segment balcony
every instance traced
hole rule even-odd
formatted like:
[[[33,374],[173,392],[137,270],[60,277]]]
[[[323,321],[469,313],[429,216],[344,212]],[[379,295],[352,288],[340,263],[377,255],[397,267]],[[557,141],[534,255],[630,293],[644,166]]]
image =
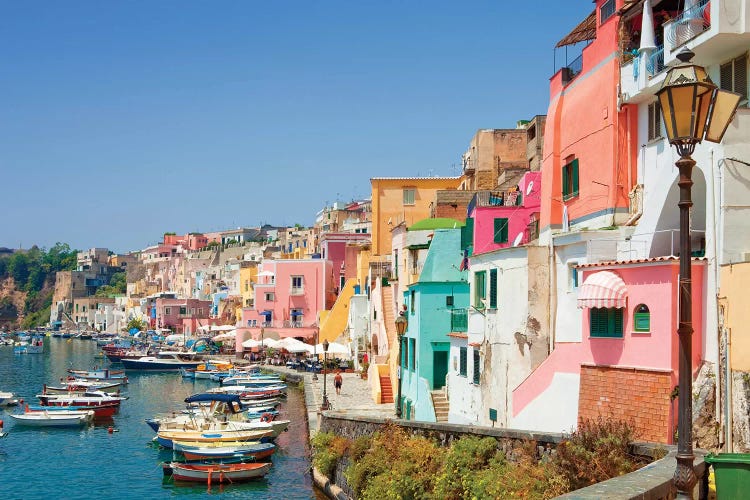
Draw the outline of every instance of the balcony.
[[[451,309],[451,332],[468,332],[468,312],[466,308],[459,309]]]
[[[711,27],[710,16],[710,5],[709,0],[699,0],[695,5],[684,11],[674,19],[665,24],[665,35],[671,44],[673,50],[695,38]]]
[[[304,287],[291,287],[289,292],[290,296],[299,296],[304,295]]]

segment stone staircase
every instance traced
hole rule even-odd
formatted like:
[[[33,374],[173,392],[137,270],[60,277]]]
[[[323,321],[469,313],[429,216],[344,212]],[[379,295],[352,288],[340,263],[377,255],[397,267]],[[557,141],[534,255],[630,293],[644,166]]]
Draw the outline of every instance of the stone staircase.
[[[448,400],[445,395],[443,389],[431,391],[431,394],[437,422],[448,422],[449,404]]]
[[[390,377],[386,375],[386,376],[379,376],[381,392],[381,404],[390,403],[394,403],[394,398],[392,386],[391,382]]]
[[[388,340],[389,346],[393,346],[396,339],[396,333],[394,311],[393,291],[393,287],[389,286],[385,287],[381,287],[382,301],[383,319]]]

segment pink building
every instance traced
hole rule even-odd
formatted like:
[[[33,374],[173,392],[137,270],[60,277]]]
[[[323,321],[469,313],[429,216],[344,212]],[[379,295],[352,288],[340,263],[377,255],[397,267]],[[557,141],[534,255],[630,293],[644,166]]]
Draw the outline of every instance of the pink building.
[[[606,262],[579,266],[578,306],[583,319],[579,342],[557,342],[550,356],[512,392],[513,427],[529,427],[528,422],[539,422],[549,410],[550,395],[564,403],[557,405],[558,413],[577,410],[559,430],[569,430],[582,418],[608,417],[633,422],[639,439],[655,442],[672,443],[676,427],[676,395],[674,391],[678,381],[678,310],[677,295],[679,264],[677,257],[660,257],[626,262]],[[702,307],[706,259],[695,259],[693,263],[693,310],[692,365],[696,371],[700,368],[704,332]],[[577,406],[569,403],[578,400]]]
[[[182,235],[164,234],[163,244],[166,245],[180,246],[186,250],[195,251],[203,249],[208,243],[208,238],[200,233],[187,233],[189,234]]]
[[[254,286],[254,308],[243,308],[242,321],[244,328],[238,335],[245,338],[238,339],[237,345],[241,350],[241,343],[249,336],[260,338],[261,328],[265,332],[275,332],[280,337],[293,337],[312,339],[316,331],[319,311],[330,309],[335,303],[337,280],[331,261],[320,259],[282,259],[263,261],[259,266],[258,281]]]
[[[517,187],[508,191],[479,191],[467,208],[469,218],[466,224],[473,224],[473,255],[494,251],[498,249],[526,244],[537,237],[536,226],[532,223],[537,220],[541,204],[541,172],[527,172],[522,178]]]
[[[336,283],[334,286],[339,290],[343,288],[346,278],[356,277],[356,253],[352,259],[351,254],[347,263],[347,246],[354,244],[362,244],[371,242],[371,235],[359,233],[324,233],[321,237],[319,242],[322,258],[331,261]]]
[[[157,328],[168,328],[177,333],[193,334],[197,331],[198,327],[209,324],[209,316],[211,308],[211,301],[195,299],[165,298],[157,298],[155,302],[155,317],[154,326]]]

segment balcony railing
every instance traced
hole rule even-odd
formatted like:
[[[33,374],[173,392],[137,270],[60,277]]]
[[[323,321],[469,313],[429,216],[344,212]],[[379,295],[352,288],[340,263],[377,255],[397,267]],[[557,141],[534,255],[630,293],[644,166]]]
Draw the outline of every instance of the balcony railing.
[[[455,309],[451,310],[451,332],[468,332],[468,312],[466,308],[462,308],[460,309]]]
[[[709,29],[711,25],[710,20],[710,5],[709,0],[699,0],[695,5],[684,11],[672,21],[670,26],[666,34],[674,49],[679,47]]]
[[[304,287],[291,287],[290,290],[290,295],[293,296],[297,296],[304,295]]]
[[[646,69],[649,74],[653,76],[659,73],[665,69],[664,60],[664,46],[660,45],[648,58],[646,61]]]
[[[567,73],[563,78],[565,84],[571,81],[582,72],[582,61],[583,53],[575,59],[566,65],[565,69]]]

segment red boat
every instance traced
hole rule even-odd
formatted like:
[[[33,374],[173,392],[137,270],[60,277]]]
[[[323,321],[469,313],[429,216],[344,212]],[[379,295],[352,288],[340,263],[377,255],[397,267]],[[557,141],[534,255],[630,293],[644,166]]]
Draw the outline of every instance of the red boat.
[[[113,396],[100,391],[94,391],[81,394],[42,394],[36,396],[40,401],[42,406],[73,406],[90,407],[111,404],[119,406],[122,401],[127,399],[127,397],[117,396]]]
[[[94,418],[107,417],[112,417],[119,409],[119,403],[116,404],[112,403],[105,403],[100,405],[80,406],[75,405],[55,406],[32,406],[26,405],[26,412],[58,411],[77,410],[77,411],[84,410],[90,410],[94,411]]]

